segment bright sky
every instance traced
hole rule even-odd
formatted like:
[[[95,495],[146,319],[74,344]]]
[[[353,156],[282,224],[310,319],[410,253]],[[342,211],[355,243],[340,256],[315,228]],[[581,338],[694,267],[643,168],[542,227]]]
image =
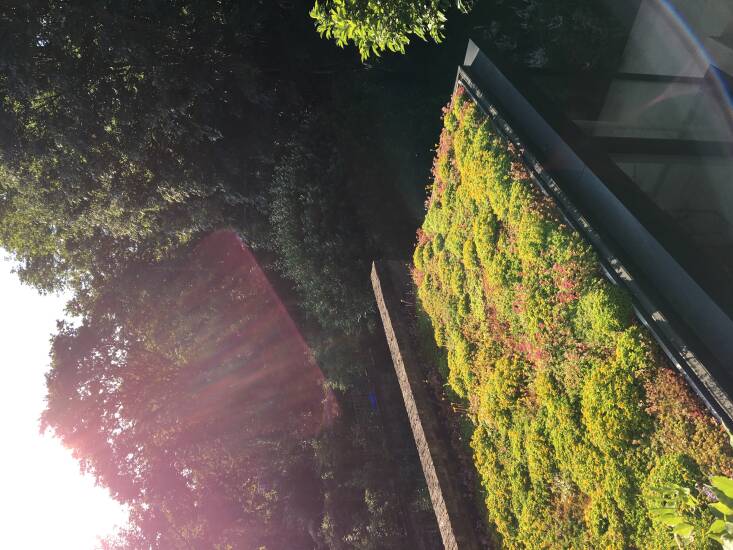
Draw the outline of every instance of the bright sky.
[[[124,523],[127,518],[123,508],[110,497],[106,489],[95,487],[93,478],[81,476],[76,462],[58,440],[38,434],[38,419],[44,406],[45,388],[44,374],[49,368],[49,338],[55,327],[56,319],[63,317],[64,298],[57,296],[40,296],[35,290],[21,285],[11,270],[11,263],[3,259],[6,255],[0,250],[0,386],[0,521],[0,548],[32,550],[90,550],[96,548],[98,537],[110,534],[116,525]]]

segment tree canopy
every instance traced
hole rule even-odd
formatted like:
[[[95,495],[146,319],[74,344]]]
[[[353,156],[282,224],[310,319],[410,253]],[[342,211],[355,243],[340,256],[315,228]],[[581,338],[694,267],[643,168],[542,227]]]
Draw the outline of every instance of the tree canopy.
[[[365,171],[355,155],[374,154],[374,141],[353,135],[350,148],[335,147],[344,117],[364,116],[341,96],[360,87],[362,67],[335,48],[329,48],[312,31],[305,6],[284,2],[73,2],[42,0],[0,7],[0,243],[17,261],[20,278],[42,291],[72,290],[70,310],[80,321],[61,325],[54,337],[44,424],[72,449],[82,468],[131,509],[130,524],[106,543],[106,548],[395,547],[401,519],[393,501],[387,452],[365,454],[384,445],[375,417],[358,418],[342,405],[352,388],[366,386],[362,355],[372,314],[365,261],[376,252],[356,210],[375,202],[371,181],[384,179],[384,172]]]
[[[2,171],[0,179],[0,239],[21,263],[21,277],[47,291],[69,283],[78,290],[88,289],[94,279],[105,279],[131,258],[154,260],[200,233],[231,222],[235,214],[241,222],[254,224],[261,208],[255,199],[272,162],[279,95],[288,93],[263,72],[261,24],[280,13],[279,4],[223,2],[214,5],[182,1],[168,2],[36,2],[0,8],[0,21],[4,22],[0,84],[2,107]]]
[[[61,323],[52,350],[53,367],[48,376],[48,401],[41,429],[51,428],[73,451],[83,467],[132,509],[136,536],[157,547],[284,547],[307,536],[307,524],[320,522],[321,492],[306,442],[330,424],[329,409],[324,408],[323,378],[300,334],[253,257],[232,232],[212,234],[174,260],[147,266],[138,264],[121,278],[117,293],[100,302],[79,327]]]
[[[415,456],[395,460],[395,443],[410,446],[409,436],[388,436],[366,393],[378,390],[380,378],[367,375],[367,365],[389,364],[383,340],[370,332],[377,326],[368,282],[368,262],[377,257],[401,257],[409,248],[423,200],[421,192],[445,92],[459,52],[428,47],[366,64],[317,37],[307,13],[311,0],[218,1],[162,0],[99,1],[31,0],[0,5],[0,246],[17,261],[20,278],[42,291],[72,290],[69,309],[80,321],[61,325],[54,337],[44,424],[75,450],[82,467],[131,507],[131,524],[106,545],[110,548],[240,547],[248,540],[268,547],[390,548],[404,540],[404,509],[413,509],[421,476]],[[441,40],[447,2],[322,2],[313,12],[334,36],[357,42],[369,54],[403,46],[414,37]],[[520,58],[540,51],[526,25],[548,10],[549,0],[533,0],[520,18],[503,2],[504,23],[482,30]],[[571,0],[565,27],[586,8]],[[503,40],[496,29],[510,28],[517,41]]]
[[[350,43],[357,47],[363,61],[374,55],[378,56],[385,51],[399,52],[404,53],[412,35],[423,40],[431,39],[436,42],[442,42],[446,19],[445,12],[452,2],[448,0],[396,0],[385,2],[377,0],[323,0],[315,3],[309,15],[315,20],[317,30],[321,36],[335,40],[338,45],[343,47]],[[469,4],[461,0],[456,0],[457,7],[464,12],[469,10]]]

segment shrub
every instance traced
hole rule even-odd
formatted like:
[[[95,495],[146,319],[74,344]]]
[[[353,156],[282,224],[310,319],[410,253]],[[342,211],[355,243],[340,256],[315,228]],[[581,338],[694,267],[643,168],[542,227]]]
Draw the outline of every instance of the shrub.
[[[592,345],[612,344],[614,340],[614,334],[626,327],[631,317],[631,302],[629,296],[620,288],[606,284],[595,286],[589,290],[579,299],[574,324],[579,337]]]
[[[588,440],[604,453],[613,454],[621,454],[627,452],[637,441],[646,436],[651,426],[650,419],[643,408],[644,392],[643,383],[637,371],[641,367],[636,360],[638,355],[636,348],[628,349],[629,341],[626,337],[620,339],[615,357],[594,366],[587,377],[582,392],[582,414]]]

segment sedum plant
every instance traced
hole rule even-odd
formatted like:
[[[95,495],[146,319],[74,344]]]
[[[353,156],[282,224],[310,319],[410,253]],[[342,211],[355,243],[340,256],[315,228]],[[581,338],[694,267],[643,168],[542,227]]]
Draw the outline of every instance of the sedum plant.
[[[621,549],[625,548],[670,549],[688,530],[680,522],[677,535],[650,517],[645,501],[649,488],[673,484],[688,487],[704,482],[713,471],[733,475],[733,453],[724,428],[708,413],[652,341],[646,330],[634,319],[630,296],[604,279],[594,252],[563,219],[550,200],[537,189],[520,158],[518,146],[508,140],[460,89],[444,112],[444,128],[438,145],[426,215],[418,234],[412,270],[421,309],[429,320],[436,344],[446,356],[445,383],[471,423],[473,460],[485,495],[487,518],[505,548]],[[697,537],[689,544],[693,548],[711,548],[716,544],[709,536]],[[699,511],[700,525],[715,519],[707,509]],[[686,505],[691,511],[696,504],[690,499]]]

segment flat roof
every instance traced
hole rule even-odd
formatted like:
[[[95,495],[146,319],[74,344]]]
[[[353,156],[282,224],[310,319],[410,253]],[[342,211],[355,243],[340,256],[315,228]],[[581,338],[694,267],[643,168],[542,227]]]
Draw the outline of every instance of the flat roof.
[[[676,163],[722,165],[724,175],[731,160],[733,133],[726,129],[728,115],[711,96],[699,96],[715,89],[709,82],[719,77],[708,67],[702,76],[685,76],[682,83],[696,87],[695,97],[711,102],[703,110],[716,113],[712,132],[702,131],[699,124],[685,134],[667,135],[657,127],[672,115],[667,114],[636,130],[614,120],[626,120],[618,112],[630,112],[635,101],[645,107],[650,101],[635,88],[650,81],[664,89],[681,84],[669,75],[627,77],[626,73],[600,75],[607,81],[601,87],[605,95],[595,98],[596,105],[586,108],[586,114],[595,109],[596,119],[575,119],[551,88],[543,85],[552,71],[527,70],[504,63],[496,52],[486,55],[475,43],[469,42],[464,62],[456,78],[506,137],[516,144],[537,185],[555,201],[567,219],[596,249],[608,277],[616,284],[626,287],[633,296],[637,315],[648,326],[670,359],[684,374],[712,411],[730,429],[733,423],[733,336],[732,301],[728,302],[732,278],[727,275],[725,264],[733,259],[722,247],[716,262],[711,262],[704,242],[688,238],[689,227],[705,223],[692,219],[683,224],[643,188],[643,169],[672,172],[672,180],[657,172],[657,182],[674,182]],[[733,193],[730,204],[711,204],[723,208],[733,205]],[[621,105],[615,116],[611,111],[614,104]],[[635,179],[630,164],[639,171]],[[624,105],[624,92],[631,96]]]

